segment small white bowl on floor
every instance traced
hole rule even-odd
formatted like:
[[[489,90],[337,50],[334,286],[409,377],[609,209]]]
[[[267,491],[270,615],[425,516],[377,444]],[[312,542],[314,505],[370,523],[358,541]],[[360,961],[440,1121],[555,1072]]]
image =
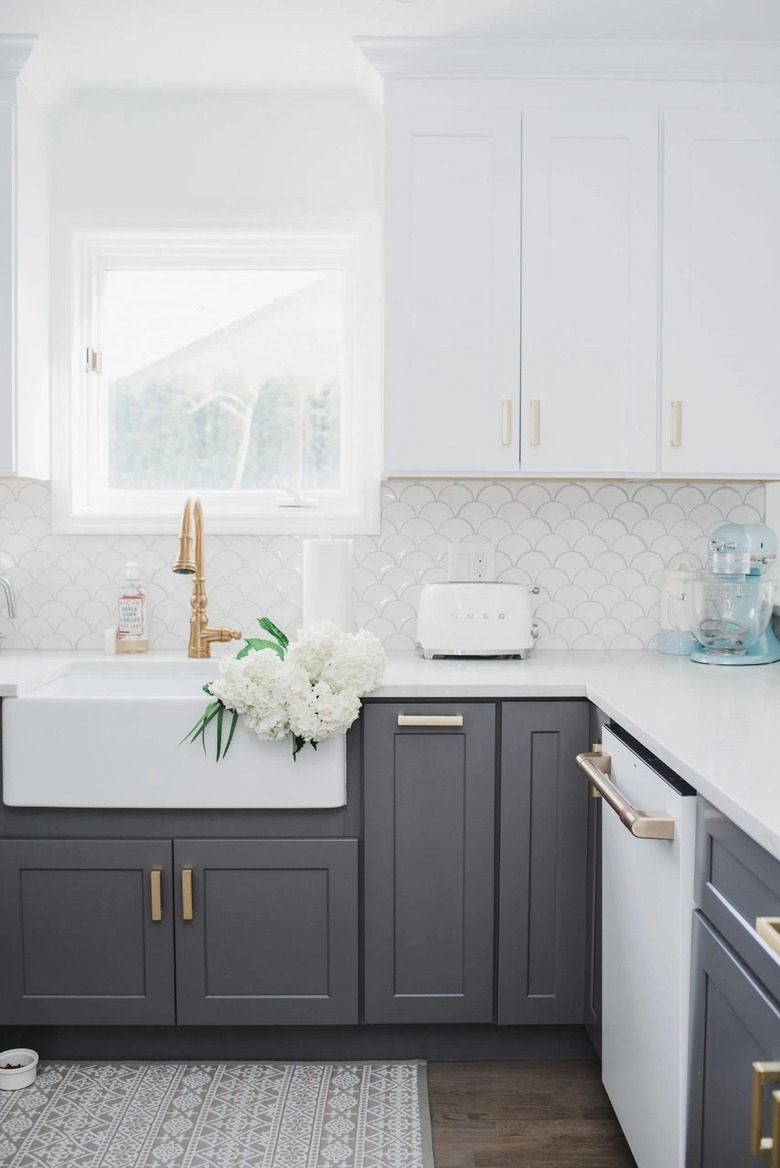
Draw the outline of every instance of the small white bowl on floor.
[[[16,1048],[0,1052],[0,1090],[17,1090],[31,1085],[36,1079],[39,1060],[38,1054],[32,1050],[24,1048]],[[10,1063],[14,1069],[2,1069]]]

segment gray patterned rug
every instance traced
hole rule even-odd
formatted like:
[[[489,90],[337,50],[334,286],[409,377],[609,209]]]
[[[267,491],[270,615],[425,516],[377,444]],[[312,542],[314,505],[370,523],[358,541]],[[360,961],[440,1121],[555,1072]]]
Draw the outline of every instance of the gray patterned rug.
[[[433,1168],[425,1064],[412,1063],[352,1064],[174,1063],[125,1063],[43,1063],[35,1085],[15,1092],[0,1092],[0,1165],[4,1168]]]

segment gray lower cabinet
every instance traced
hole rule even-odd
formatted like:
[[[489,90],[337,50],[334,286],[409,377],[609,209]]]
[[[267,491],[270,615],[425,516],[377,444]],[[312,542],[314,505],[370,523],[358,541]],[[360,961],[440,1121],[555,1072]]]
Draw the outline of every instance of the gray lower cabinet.
[[[692,1076],[689,1122],[687,1168],[754,1168],[758,1162],[750,1149],[752,1073],[753,1061],[780,1061],[780,1006],[714,928],[697,913],[694,920],[694,1011],[691,1060]],[[771,1089],[764,1090],[764,1137],[770,1134]]]
[[[501,706],[501,777],[498,984],[498,1022],[506,1024],[582,1023],[584,1019],[584,991],[586,919],[586,878],[589,786],[575,766],[575,756],[589,747],[589,707],[586,701],[506,701]]]
[[[286,840],[175,840],[174,865],[177,873],[176,948],[178,1024],[256,1024],[265,1025],[354,1023],[358,1021],[358,946],[357,841],[353,839]],[[191,886],[191,910],[187,903]]]
[[[422,702],[410,703],[366,703],[364,710],[364,951],[365,1019],[366,1023],[493,1022],[494,957],[496,708],[494,703]],[[399,715],[422,718],[421,725],[399,724]],[[462,725],[437,724],[437,718],[462,718]]]
[[[169,1024],[175,1022],[173,923],[171,884],[171,841],[125,840],[64,840],[0,839],[0,926],[3,954],[0,969],[0,1024]],[[153,886],[159,880],[163,919],[153,920]]]

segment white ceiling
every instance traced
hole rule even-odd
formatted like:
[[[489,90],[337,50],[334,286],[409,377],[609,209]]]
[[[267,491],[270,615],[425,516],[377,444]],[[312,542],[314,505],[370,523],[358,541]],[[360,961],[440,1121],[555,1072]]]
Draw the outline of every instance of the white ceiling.
[[[38,33],[40,40],[26,69],[30,81],[47,82],[47,89],[232,92],[290,88],[302,89],[349,88],[355,84],[357,51],[352,43],[355,36],[511,35],[532,38],[621,38],[747,40],[780,39],[780,6],[776,0],[107,0],[0,0],[0,33]]]

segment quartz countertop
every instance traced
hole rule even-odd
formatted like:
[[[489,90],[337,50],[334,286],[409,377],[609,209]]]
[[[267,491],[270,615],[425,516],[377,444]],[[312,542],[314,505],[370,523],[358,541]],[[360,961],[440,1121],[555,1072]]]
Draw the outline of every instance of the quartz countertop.
[[[528,660],[424,660],[420,655],[390,653],[384,684],[372,697],[399,699],[434,698],[455,702],[472,698],[587,698],[621,725],[751,836],[780,860],[780,664],[745,667],[705,665],[651,651],[541,651]],[[94,652],[0,651],[0,696],[16,696],[78,663],[116,668],[157,667],[188,661],[183,653],[153,652],[138,657],[108,656]]]

